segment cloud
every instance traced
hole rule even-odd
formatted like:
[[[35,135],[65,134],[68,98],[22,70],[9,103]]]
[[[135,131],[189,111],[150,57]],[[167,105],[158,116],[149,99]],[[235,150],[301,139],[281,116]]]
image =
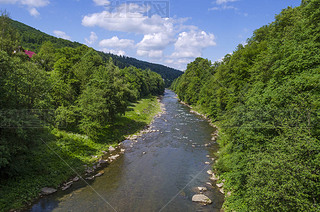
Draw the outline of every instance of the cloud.
[[[117,36],[99,41],[99,45],[104,52],[109,52],[120,55],[124,55],[127,48],[135,49],[137,56],[152,58],[155,61],[167,64],[180,69],[185,68],[186,64],[198,57],[202,55],[202,51],[206,48],[215,45],[213,33],[204,32],[195,26],[184,24],[189,18],[174,18],[162,17],[158,14],[150,15],[150,7],[136,4],[130,4],[126,3],[114,6],[110,2],[110,6],[104,7],[103,11],[85,15],[82,19],[82,25],[88,27],[99,27],[109,31],[122,32],[143,35],[143,37],[135,46],[133,40],[125,39],[119,39]]]
[[[98,6],[106,6],[110,4],[110,1],[106,0],[93,0],[94,3]]]
[[[175,50],[171,56],[175,58],[191,58],[200,57],[202,54],[203,49],[210,46],[214,46],[216,45],[215,40],[214,42],[215,37],[213,34],[209,33],[209,34],[203,31],[191,31],[189,32],[182,32],[180,33],[178,38],[174,45],[175,49]]]
[[[231,2],[235,2],[239,0],[216,0],[215,4],[216,3],[218,5],[225,4]]]
[[[27,7],[27,9],[32,16],[36,17],[40,15],[40,14],[36,8],[38,8],[46,6],[51,2],[48,0],[0,0],[0,4],[19,4]]]
[[[110,49],[104,48],[101,50],[106,53],[109,53],[114,54],[120,56],[124,56],[126,54],[125,51],[121,50]]]
[[[186,69],[186,65],[194,60],[195,59],[188,58],[190,59],[186,58],[182,58],[180,59],[168,59],[164,61],[167,66],[172,67],[173,67],[179,70],[183,70]]]
[[[54,30],[53,32],[55,36],[59,37],[60,38],[66,39],[67,40],[71,40],[71,37],[66,34],[65,32],[57,30]]]
[[[137,55],[140,56],[146,56],[152,58],[159,58],[163,57],[163,51],[161,50],[142,50],[138,49],[137,51]]]
[[[39,16],[40,14],[37,10],[36,8],[30,8],[29,11],[30,15],[34,16],[35,17]]]
[[[174,20],[170,18],[163,18],[158,15],[154,15],[150,17],[145,14],[150,8],[145,6],[141,6],[136,4],[123,4],[120,5],[112,11],[104,11],[87,15],[82,19],[82,25],[88,27],[92,27],[97,26],[105,29],[111,31],[129,32],[134,33],[143,34],[147,34],[167,31],[168,26],[173,25]]]
[[[166,32],[155,33],[149,34],[144,35],[143,39],[136,45],[137,50],[137,54],[140,56],[157,57],[162,57],[163,55],[163,50],[168,46],[175,41],[175,37],[174,39],[175,33],[173,32],[173,28],[172,30],[169,30]]]
[[[120,39],[116,36],[113,37],[109,39],[105,39],[100,41],[99,44],[100,47],[104,47],[119,48],[123,49],[126,48],[130,48],[134,46],[134,42],[133,40],[125,39]]]
[[[231,10],[229,9],[233,10],[237,10],[239,9],[233,6],[223,5],[221,7],[217,7],[209,8],[209,11],[220,10]]]
[[[208,9],[210,11],[225,10],[240,10],[236,7],[228,5],[228,3],[233,2],[239,1],[237,0],[217,0],[214,2],[212,2],[218,6],[213,7]]]
[[[95,43],[97,41],[98,37],[95,32],[91,32],[90,35],[89,39],[85,38],[85,41],[87,45],[91,45]]]

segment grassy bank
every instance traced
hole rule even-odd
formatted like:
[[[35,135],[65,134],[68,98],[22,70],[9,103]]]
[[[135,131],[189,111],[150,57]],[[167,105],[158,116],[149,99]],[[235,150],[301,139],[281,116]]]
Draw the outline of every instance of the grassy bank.
[[[58,188],[61,183],[67,180],[76,174],[69,168],[71,167],[78,172],[82,173],[84,170],[84,164],[90,164],[103,155],[102,150],[106,151],[110,145],[115,146],[127,136],[138,132],[151,122],[153,118],[161,109],[156,97],[149,97],[143,99],[136,103],[132,104],[124,115],[117,118],[114,124],[105,126],[105,130],[103,135],[103,139],[93,140],[84,135],[76,134],[55,129],[48,129],[41,133],[38,145],[22,158],[17,158],[17,160],[23,160],[28,161],[28,166],[21,167],[17,167],[22,174],[18,177],[3,179],[0,180],[0,211],[6,211],[23,207],[37,197],[41,188],[46,187],[51,187]]]

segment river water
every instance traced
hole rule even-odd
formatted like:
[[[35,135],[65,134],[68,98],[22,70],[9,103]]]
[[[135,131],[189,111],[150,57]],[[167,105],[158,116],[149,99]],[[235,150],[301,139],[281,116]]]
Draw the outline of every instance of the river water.
[[[110,211],[127,212],[178,211],[200,211],[220,212],[224,197],[215,186],[211,187],[205,183],[210,181],[207,172],[212,166],[204,163],[208,161],[213,162],[208,156],[213,158],[218,146],[211,141],[211,134],[215,131],[203,118],[190,112],[189,108],[179,103],[174,92],[166,90],[162,101],[166,112],[154,120],[151,128],[158,131],[145,134],[138,138],[137,142],[128,140],[122,143],[127,152],[104,169],[104,175],[97,178],[88,185],[83,182],[74,183],[70,189],[65,191],[59,191],[52,195],[41,199],[28,211],[73,211],[77,212],[84,211]],[[199,193],[195,187],[204,185],[209,190],[203,193],[211,199],[214,203],[205,206],[191,201],[193,195]],[[210,142],[211,146],[205,147]]]

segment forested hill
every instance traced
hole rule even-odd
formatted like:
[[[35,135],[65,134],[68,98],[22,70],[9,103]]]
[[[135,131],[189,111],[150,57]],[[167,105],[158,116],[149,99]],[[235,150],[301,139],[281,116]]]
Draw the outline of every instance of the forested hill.
[[[168,88],[174,80],[183,74],[183,72],[176,69],[175,69],[162,65],[148,62],[139,60],[135,58],[123,56],[114,55],[114,54],[100,52],[103,54],[108,57],[111,56],[115,62],[115,64],[121,68],[132,66],[145,70],[145,69],[149,69],[161,75],[162,77],[165,81],[165,84]]]
[[[185,73],[173,83],[173,88],[177,93],[180,99],[209,116],[219,128],[219,135],[218,142],[220,146],[219,158],[213,169],[220,175],[220,183],[224,182],[224,191],[226,198],[224,205],[226,211],[320,211],[320,85],[320,0],[303,0],[300,7],[284,9],[276,18],[274,22],[255,31],[252,37],[247,40],[247,45],[239,45],[232,55],[226,55],[222,62],[217,62],[213,64],[208,60],[200,58],[189,64]]]
[[[49,35],[34,28],[20,22],[11,19],[11,24],[14,28],[18,30],[23,48],[33,51],[37,53],[40,51],[40,47],[44,42],[49,41],[53,44],[55,48],[70,47],[76,48],[84,44],[79,43],[71,41]],[[173,80],[180,76],[183,72],[163,65],[151,63],[133,58],[124,56],[119,56],[109,53],[98,52],[100,56],[105,60],[103,61],[108,61],[112,56],[114,64],[121,68],[132,66],[145,70],[145,69],[149,69],[161,75],[165,82],[166,86],[169,86]]]

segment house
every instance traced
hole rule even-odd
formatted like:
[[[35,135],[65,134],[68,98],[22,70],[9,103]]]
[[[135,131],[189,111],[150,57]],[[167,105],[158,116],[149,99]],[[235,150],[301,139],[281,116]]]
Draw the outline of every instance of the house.
[[[36,53],[31,51],[25,50],[24,49],[25,54],[29,56],[31,59],[32,57],[32,56]]]
[[[20,46],[18,46],[15,50],[14,48],[13,54],[14,54],[18,53],[23,52],[30,58],[32,58],[32,56],[36,53],[31,51],[25,50]]]

